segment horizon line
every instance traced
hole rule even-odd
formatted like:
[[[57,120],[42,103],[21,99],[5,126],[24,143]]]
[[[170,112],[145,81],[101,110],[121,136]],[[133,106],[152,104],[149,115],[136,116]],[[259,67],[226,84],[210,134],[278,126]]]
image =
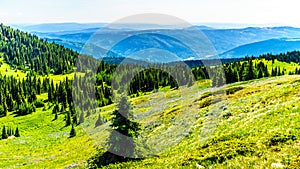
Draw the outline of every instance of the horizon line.
[[[278,27],[287,27],[300,28],[300,25],[296,26],[296,25],[287,24],[273,23],[268,23],[264,24],[258,23],[233,23],[211,22],[193,22],[195,23],[190,23],[191,25],[189,26],[205,26],[209,28],[222,29],[234,29],[249,28],[254,27],[259,28]],[[114,22],[75,22],[69,21],[71,22],[50,22],[30,23],[2,23],[10,26],[26,26],[24,27],[30,26],[45,25],[50,24],[48,25],[63,24],[98,24],[109,25]],[[118,23],[116,24],[124,25],[128,24],[128,25],[132,24],[143,25],[155,25],[168,26],[172,26],[169,24],[147,23]]]

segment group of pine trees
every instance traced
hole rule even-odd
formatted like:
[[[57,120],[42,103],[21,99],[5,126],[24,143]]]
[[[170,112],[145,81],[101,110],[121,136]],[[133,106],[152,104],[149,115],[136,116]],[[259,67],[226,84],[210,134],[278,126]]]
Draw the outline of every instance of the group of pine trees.
[[[15,111],[19,115],[24,115],[29,114],[35,111],[36,105],[40,105],[41,103],[37,101],[37,95],[41,94],[47,90],[47,80],[41,80],[41,78],[37,78],[37,76],[31,76],[29,73],[26,77],[22,79],[18,79],[12,76],[4,76],[0,75],[0,84],[1,82],[0,91],[0,115],[2,116],[6,116],[8,111]]]
[[[137,94],[140,92],[147,92],[152,91],[158,89],[161,87],[171,86],[169,88],[176,89],[180,86],[190,84],[194,81],[194,77],[192,75],[191,70],[187,65],[183,64],[170,65],[166,64],[139,65],[127,64],[123,65],[120,65],[116,71],[113,81],[112,88],[116,90],[124,88],[122,91],[128,91],[129,95]]]
[[[270,72],[269,73],[268,67],[263,61],[259,61],[254,63],[255,58],[245,58],[244,60],[236,62],[223,64],[224,65],[206,67],[202,66],[202,67],[193,68],[192,72],[197,80],[202,79],[212,79],[212,86],[221,86],[225,84],[228,84],[242,81],[246,81],[255,79],[259,79],[264,77],[277,76],[281,76],[287,74],[300,74],[300,69],[299,71],[296,67],[295,71],[286,72],[286,70],[277,66],[276,67],[272,67],[272,71]]]
[[[32,70],[41,74],[47,74],[51,73],[58,74],[68,73],[72,72],[75,64],[76,58],[78,57],[78,53],[64,47],[60,45],[54,43],[50,43],[44,40],[37,37],[37,36],[13,29],[0,23],[0,52],[4,53],[4,60],[12,66],[24,70]]]
[[[44,107],[45,104],[44,101],[49,101],[50,103],[54,103],[58,102],[63,104],[64,108],[72,104],[72,81],[67,78],[65,80],[58,83],[54,84],[54,82],[48,78],[40,78],[36,75],[31,75],[29,72],[26,77],[22,79],[15,78],[14,76],[4,76],[0,75],[0,81],[1,85],[0,88],[0,116],[6,116],[8,112],[14,112],[18,115],[26,115],[35,112],[36,108]],[[44,93],[48,93],[48,100],[40,101],[42,100],[37,100],[37,96]]]
[[[18,127],[14,130],[12,129],[14,128],[8,127],[8,128],[5,126],[3,126],[2,131],[1,139],[6,139],[11,136],[20,137],[20,135]]]
[[[300,51],[291,51],[293,52],[282,53],[274,55],[276,54],[269,54],[271,53],[261,55],[257,58],[262,59],[271,60],[273,64],[274,63],[276,59],[277,60],[283,62],[289,63],[293,62],[296,63],[300,63]]]

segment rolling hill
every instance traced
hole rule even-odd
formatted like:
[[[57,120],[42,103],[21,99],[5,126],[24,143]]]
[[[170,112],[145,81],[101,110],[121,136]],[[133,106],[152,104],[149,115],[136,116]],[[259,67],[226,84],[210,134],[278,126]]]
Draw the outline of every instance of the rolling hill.
[[[219,54],[221,58],[223,57],[228,58],[232,53],[234,57],[244,57],[240,55],[262,54],[267,52],[282,53],[286,52],[288,50],[294,50],[299,49],[295,42],[291,42],[286,39],[296,39],[300,37],[300,29],[292,27],[267,27],[261,28],[257,27],[253,27],[238,29],[215,29],[203,26],[193,27],[193,28],[197,29],[203,33],[208,39],[216,50],[216,54]],[[97,46],[103,53],[100,52],[102,56],[110,45],[111,41],[114,41],[121,37],[127,37],[133,35],[143,34],[145,30],[131,30],[127,29],[117,30],[106,27],[96,28],[98,27],[89,28],[85,28],[91,25],[83,25],[81,30],[73,30],[80,27],[80,26],[73,28],[65,29],[55,32],[44,32],[46,31],[35,32],[38,36],[63,45],[80,52],[85,43],[92,37],[94,39],[93,45]],[[160,45],[155,44],[152,40],[156,37],[149,39],[149,36],[144,36],[144,39],[140,36],[135,40],[131,37],[122,41],[117,48],[116,51],[110,51],[121,55],[118,57],[128,57],[127,54],[133,51],[138,51],[147,47],[151,47],[161,49],[166,51],[170,51],[170,48],[178,48],[178,42],[169,39],[172,37],[163,36],[166,32],[176,38],[177,32],[179,30],[166,29],[168,30],[153,30],[152,32],[159,36]],[[191,57],[191,51],[186,49],[176,53],[179,58],[184,59]],[[198,49],[198,53],[201,57],[205,57],[205,54],[200,51],[205,49],[205,45],[199,48],[199,43],[194,43],[193,49]],[[138,40],[141,43],[137,43],[132,46],[128,45]],[[273,45],[276,49],[276,51],[270,50]],[[260,49],[265,45],[267,49]],[[160,44],[169,44],[169,47],[165,45]],[[127,50],[130,46],[131,51]],[[95,53],[90,53],[91,54],[96,55]],[[164,59],[167,60],[168,56]],[[269,48],[268,45],[272,45]]]
[[[240,46],[219,55],[222,58],[242,58],[246,56],[258,56],[262,54],[273,53],[271,54],[276,54],[285,53],[289,51],[300,50],[300,40],[298,39],[289,39],[283,38],[285,39],[272,39],[264,41],[257,42]]]

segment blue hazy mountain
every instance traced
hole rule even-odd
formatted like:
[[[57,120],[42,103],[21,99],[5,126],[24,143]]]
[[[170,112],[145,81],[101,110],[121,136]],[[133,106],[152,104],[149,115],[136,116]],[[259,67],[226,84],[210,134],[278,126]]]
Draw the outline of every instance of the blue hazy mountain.
[[[247,56],[259,56],[259,55],[268,53],[277,54],[289,52],[289,51],[300,50],[300,39],[289,39],[284,38],[280,39],[272,39],[253,43],[240,46],[224,53],[219,55],[222,58],[241,58]]]
[[[38,25],[24,28],[23,30],[32,32],[41,37],[60,44],[78,51],[81,51],[82,48],[91,37],[98,39],[92,45],[94,49],[99,49],[104,52],[92,52],[88,53],[98,57],[106,52],[105,48],[111,45],[110,43],[121,37],[127,36],[128,38],[119,43],[117,47],[116,47],[109,52],[112,53],[117,57],[127,57],[128,55],[138,51],[144,50],[151,47],[162,50],[173,51],[180,59],[187,59],[193,55],[191,51],[174,39],[162,35],[166,31],[170,34],[178,34],[180,30],[176,29],[153,29],[154,34],[153,34],[151,39],[150,36],[135,36],[131,37],[131,35],[143,34],[142,25],[140,29],[135,30],[131,29],[120,29],[116,30],[108,27],[103,27],[105,24],[78,24],[68,23],[70,24]],[[298,45],[298,40],[294,40],[300,37],[300,29],[292,27],[251,27],[239,29],[216,29],[205,26],[192,26],[203,33],[208,38],[218,54],[222,57],[228,58],[231,57],[243,57],[246,55],[257,55],[270,52],[275,53],[279,53],[294,50],[299,50]],[[162,57],[164,61],[168,61],[170,57],[166,55]]]
[[[267,40],[271,39],[290,38],[299,38],[300,36],[300,28],[286,27],[261,28],[249,27],[251,28],[237,29],[227,29],[207,30],[203,30],[203,31],[210,40],[218,52],[220,54],[238,47],[244,45],[248,44]]]
[[[105,23],[45,23],[47,24],[43,24],[29,25],[28,24],[22,25],[11,25],[12,27],[20,29],[24,31],[25,31],[33,33],[43,33],[62,32],[69,32],[83,30],[93,28],[98,28],[98,29],[106,25]]]

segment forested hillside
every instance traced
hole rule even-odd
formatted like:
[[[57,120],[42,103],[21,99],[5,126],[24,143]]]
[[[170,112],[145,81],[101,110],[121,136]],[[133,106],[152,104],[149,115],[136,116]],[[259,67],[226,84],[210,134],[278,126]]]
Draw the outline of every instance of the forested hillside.
[[[185,123],[181,121],[185,116],[184,112],[190,112],[196,119],[195,129],[201,128],[209,113],[209,107],[216,105],[222,108],[222,117],[224,124],[231,123],[227,119],[238,118],[240,111],[234,112],[234,104],[224,108],[219,89],[225,91],[226,99],[239,103],[238,92],[250,102],[252,94],[260,92],[266,106],[274,106],[267,100],[268,96],[261,92],[267,90],[259,86],[266,83],[271,87],[277,86],[276,79],[280,79],[279,86],[288,88],[288,95],[294,97],[295,91],[291,91],[292,85],[298,86],[297,76],[287,76],[292,82],[274,76],[300,75],[300,52],[292,52],[276,55],[269,54],[258,57],[248,57],[241,59],[226,60],[221,65],[217,65],[215,60],[206,61],[212,63],[206,66],[200,61],[179,62],[160,64],[131,63],[115,64],[93,59],[91,56],[81,56],[76,52],[59,45],[45,41],[33,35],[10,28],[1,24],[0,35],[0,84],[0,126],[2,126],[2,136],[0,142],[0,158],[7,159],[0,162],[0,168],[9,168],[20,166],[27,168],[58,168],[71,166],[74,162],[79,167],[89,166],[102,166],[100,159],[106,158],[105,153],[100,146],[97,152],[92,140],[95,136],[100,142],[104,142],[108,138],[116,141],[120,140],[114,135],[108,134],[111,129],[122,131],[130,136],[139,137],[137,133],[130,131],[141,131],[144,137],[155,140],[170,127]],[[198,131],[177,131],[184,133],[185,137],[191,137],[198,152],[199,157],[194,157],[189,153],[195,149],[190,149],[183,145],[191,142],[186,139],[175,148],[166,153],[173,153],[175,157],[179,156],[182,148],[189,158],[184,160],[170,160],[179,165],[193,167],[195,163],[207,166],[222,166],[224,161],[240,157],[248,156],[261,152],[250,148],[252,144],[232,140],[234,133],[223,138],[215,136],[217,140],[212,140],[201,147],[196,143],[194,135]],[[267,134],[271,138],[261,139],[267,142],[264,146],[270,146],[297,140],[299,135],[294,127],[291,133],[286,136],[280,132],[277,140],[276,132]],[[133,163],[143,167],[144,161],[133,162],[127,159],[117,157],[115,161],[107,158],[108,163],[127,162],[119,165],[125,167]],[[221,152],[217,151],[227,140],[235,153]],[[126,110],[129,121],[120,115],[123,106]],[[117,104],[112,96],[122,95],[121,103]],[[165,98],[167,102],[165,111],[159,104]],[[232,148],[230,144],[246,146],[236,151],[238,146]],[[281,95],[277,96],[271,95],[274,100],[281,101]],[[297,165],[296,157],[292,156],[291,164]],[[300,109],[291,102],[287,109],[294,106],[296,110]],[[178,105],[176,100],[187,99],[182,101],[183,105]],[[94,94],[95,100],[88,98]],[[217,96],[217,101],[213,101],[213,96]],[[255,137],[265,132],[257,132]],[[169,160],[167,155],[161,160]],[[253,79],[263,79],[255,81],[252,86]],[[119,149],[115,144],[112,149]],[[150,162],[156,158],[149,157]],[[212,150],[216,154],[211,154],[210,146]],[[157,165],[164,162],[158,160]],[[133,111],[129,108],[133,104]],[[218,132],[225,130],[219,128]],[[166,140],[160,140],[163,144]],[[219,144],[215,148],[214,143]],[[279,95],[283,93],[278,90]]]
[[[78,55],[78,53],[59,45],[52,43],[47,42],[41,39],[34,35],[10,28],[1,24],[0,27],[0,52],[4,54],[3,56],[5,61],[11,65],[15,66],[19,69],[26,70],[33,70],[41,74],[45,74],[52,73],[56,74],[69,73],[73,72],[73,68],[75,64],[75,60]]]

